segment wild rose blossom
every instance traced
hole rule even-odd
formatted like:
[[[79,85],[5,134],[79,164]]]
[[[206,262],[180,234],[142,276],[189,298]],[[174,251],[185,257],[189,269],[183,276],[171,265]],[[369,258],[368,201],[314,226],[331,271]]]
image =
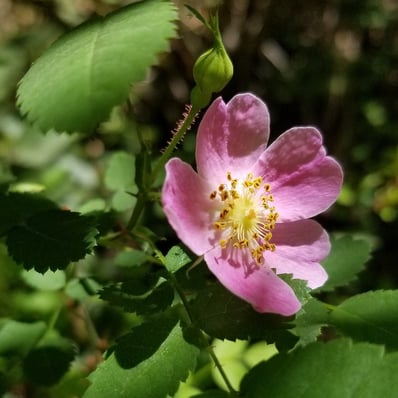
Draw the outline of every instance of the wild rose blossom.
[[[326,210],[336,200],[341,188],[343,176],[342,169],[334,159],[326,155],[321,134],[313,127],[294,127],[282,134],[267,148],[270,118],[266,105],[253,94],[238,94],[226,105],[220,97],[214,101],[205,114],[198,129],[196,153],[197,173],[188,164],[177,158],[170,159],[166,166],[166,176],[162,196],[164,210],[169,222],[185,245],[198,255],[202,255],[210,270],[227,289],[252,305],[256,311],[276,313],[288,316],[297,312],[301,306],[293,290],[278,274],[292,274],[295,279],[305,280],[309,288],[317,288],[327,280],[327,274],[320,264],[330,251],[330,245],[327,233],[316,221],[307,219]]]

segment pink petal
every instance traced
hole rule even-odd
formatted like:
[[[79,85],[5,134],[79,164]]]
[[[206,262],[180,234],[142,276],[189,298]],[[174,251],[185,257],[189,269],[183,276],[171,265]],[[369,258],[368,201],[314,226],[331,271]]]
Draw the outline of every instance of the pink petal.
[[[258,266],[251,257],[249,251],[239,250],[222,250],[217,248],[205,254],[205,260],[209,268],[222,284],[235,295],[250,303],[256,311],[261,312],[275,313],[287,316],[293,315],[302,307],[290,286],[279,278],[275,274],[271,269],[265,266]]]
[[[322,136],[314,127],[297,127],[289,130],[280,136],[262,155],[253,169],[253,174],[262,176],[266,182],[270,183],[276,209],[279,214],[279,221],[292,221],[305,218],[309,218],[324,211],[334,203],[340,193],[343,177],[343,173],[341,167],[333,158],[326,156],[326,152],[322,144]]]
[[[330,250],[330,244],[328,235],[324,229],[315,221],[311,220],[300,220],[300,221],[277,224],[273,233],[272,241],[276,247],[275,252],[265,252],[264,256],[266,265],[276,270],[277,274],[292,274],[295,279],[299,279],[306,280],[309,287],[313,289],[318,287],[324,284],[328,277],[326,272],[319,262],[326,258]]]
[[[163,209],[171,225],[176,232],[178,237],[196,254],[201,255],[212,247],[211,239],[214,235],[214,230],[212,227],[212,219],[211,215],[213,211],[214,203],[210,200],[209,195],[211,191],[206,182],[186,163],[177,158],[172,158],[166,165],[166,176],[162,192]]]
[[[204,115],[199,127],[197,140],[196,157],[198,173],[207,180],[215,182],[217,185],[225,181],[227,172],[231,171],[234,177],[239,177],[248,172],[266,147],[269,135],[269,115],[266,105],[259,99],[251,94],[240,94],[233,97],[229,103],[225,104],[220,97],[215,100]]]

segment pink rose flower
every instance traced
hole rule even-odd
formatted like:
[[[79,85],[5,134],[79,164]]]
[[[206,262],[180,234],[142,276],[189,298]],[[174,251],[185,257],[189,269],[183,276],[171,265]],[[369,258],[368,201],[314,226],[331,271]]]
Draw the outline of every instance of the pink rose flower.
[[[266,105],[253,94],[238,94],[226,105],[220,97],[214,101],[205,114],[199,126],[196,151],[197,173],[189,165],[178,158],[171,158],[166,165],[166,177],[162,194],[164,212],[181,241],[197,255],[202,255],[210,270],[224,286],[237,296],[248,302],[259,312],[276,313],[287,316],[294,314],[300,309],[301,305],[292,288],[277,274],[292,274],[295,279],[305,280],[309,288],[317,288],[327,280],[327,274],[320,264],[330,251],[330,245],[327,233],[316,221],[308,219],[328,209],[335,201],[340,192],[343,178],[342,169],[334,159],[326,155],[321,134],[313,127],[295,127],[288,130],[267,147],[270,120]]]

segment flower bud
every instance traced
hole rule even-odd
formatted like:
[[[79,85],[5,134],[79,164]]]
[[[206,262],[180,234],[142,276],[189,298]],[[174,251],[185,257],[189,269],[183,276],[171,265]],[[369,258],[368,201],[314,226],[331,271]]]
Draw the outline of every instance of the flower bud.
[[[221,42],[217,40],[213,47],[201,55],[196,62],[193,69],[193,76],[197,86],[192,90],[191,99],[192,104],[201,108],[205,106],[210,102],[211,94],[221,91],[231,79],[233,74],[233,65]]]

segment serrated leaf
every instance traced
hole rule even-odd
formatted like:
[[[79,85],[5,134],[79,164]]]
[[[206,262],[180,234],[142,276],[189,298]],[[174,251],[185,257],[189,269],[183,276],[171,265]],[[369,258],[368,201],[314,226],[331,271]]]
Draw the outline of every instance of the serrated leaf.
[[[56,204],[50,200],[38,194],[20,193],[9,192],[11,193],[0,194],[0,235],[2,235],[9,229],[18,224],[25,221],[30,217],[38,213],[58,208]]]
[[[64,287],[66,282],[66,277],[65,272],[61,270],[53,271],[49,270],[43,274],[39,273],[34,270],[30,270],[28,271],[24,270],[21,275],[22,279],[30,286],[36,289],[43,290],[58,290]]]
[[[95,244],[94,236],[98,233],[94,227],[92,218],[72,212],[59,210],[53,210],[37,214],[27,219],[24,223],[9,230],[7,234],[7,245],[9,253],[17,263],[22,264],[26,270],[33,268],[37,271],[43,273],[49,269],[54,270],[65,268],[70,262],[84,258],[91,250]]]
[[[166,256],[165,257],[165,265],[168,271],[173,273],[177,271],[184,266],[190,262],[191,260],[187,254],[183,251],[181,247],[177,246],[173,246],[168,252]]]
[[[27,115],[29,121],[35,123],[44,131],[51,129],[59,131],[89,133],[101,122],[107,118],[112,108],[127,98],[131,85],[143,80],[148,67],[156,62],[156,55],[168,49],[168,39],[175,37],[175,28],[172,21],[177,19],[175,8],[170,1],[149,0],[133,3],[106,16],[83,24],[58,39],[33,65],[21,81],[18,91],[18,103],[22,113]]]
[[[340,237],[331,236],[331,241],[332,247],[329,256],[324,260],[322,264],[328,274],[328,279],[324,285],[316,291],[328,292],[334,289],[334,288],[346,285],[356,279],[357,274],[364,269],[366,263],[370,257],[371,247],[367,241],[360,239],[355,239],[349,235],[345,235]]]
[[[130,332],[117,339],[116,344],[111,350],[115,355],[118,362],[122,368],[127,369],[135,367],[140,363],[154,354],[169,335],[171,331],[177,324],[178,318],[174,312],[169,311],[132,329]]]
[[[347,336],[360,341],[368,341],[374,343],[383,344],[392,349],[398,349],[398,290],[388,291],[372,291],[349,298],[332,311],[330,315],[330,322],[338,328],[343,333]]]
[[[269,342],[276,342],[278,347],[294,345],[295,339],[287,330],[290,327],[288,322],[292,319],[273,314],[261,314],[253,310],[252,306],[233,295],[218,283],[199,292],[196,298],[191,301],[191,309],[194,315],[194,319],[200,328],[213,337],[230,340],[241,339],[243,340],[251,338],[256,339],[263,339]]]
[[[368,398],[373,397],[394,398],[398,389],[398,380],[396,376],[398,369],[398,356],[394,354],[384,355],[383,347],[367,344],[353,344],[347,340],[338,340],[327,343],[315,343],[288,354],[279,354],[253,368],[244,378],[241,385],[241,392],[244,397],[261,398],[268,396],[274,398],[327,398]]]
[[[33,382],[40,385],[49,386],[56,384],[68,370],[72,361],[74,358],[74,351],[71,345],[68,347],[64,345],[62,346],[41,346],[30,351],[24,361],[23,367],[25,375]]]
[[[26,355],[29,350],[34,347],[46,331],[47,328],[45,322],[40,322],[28,323],[9,320],[0,328],[0,355],[10,355],[17,354],[21,356]]]
[[[126,369],[121,367],[116,358],[115,354],[112,354],[88,377],[92,383],[83,396],[83,398],[129,398],[133,397],[148,398],[164,398],[168,393],[172,396],[177,391],[180,381],[186,379],[188,372],[194,368],[199,351],[197,348],[185,342],[180,328],[177,324],[172,330],[168,337],[154,354],[134,368]]]
[[[318,337],[321,333],[321,328],[329,323],[329,312],[325,305],[313,298],[305,304],[297,315],[294,324],[296,325],[292,332],[296,334],[300,339],[297,344],[303,346],[304,346],[317,340]]]

